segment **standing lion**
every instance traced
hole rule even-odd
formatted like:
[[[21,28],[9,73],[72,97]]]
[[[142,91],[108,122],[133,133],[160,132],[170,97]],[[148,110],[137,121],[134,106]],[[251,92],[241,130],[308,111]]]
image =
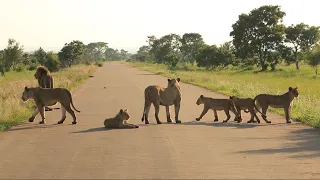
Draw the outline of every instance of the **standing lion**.
[[[38,66],[34,75],[35,79],[39,80],[38,81],[39,86],[43,88],[48,88],[52,89],[54,85],[54,81],[53,77],[50,73],[50,72],[46,67],[42,66]],[[46,107],[45,106],[45,111],[52,111],[52,108]]]
[[[172,121],[170,117],[170,111],[169,106],[174,105],[175,109],[175,122],[177,123],[181,123],[181,122],[178,117],[180,109],[181,97],[181,91],[179,83],[180,82],[180,78],[176,78],[178,79],[168,79],[168,84],[167,88],[163,88],[157,85],[151,85],[146,88],[144,92],[145,99],[145,103],[142,118],[142,122],[145,121],[145,124],[149,124],[148,117],[149,112],[150,110],[151,104],[153,104],[155,108],[155,118],[157,122],[157,124],[161,124],[162,122],[160,121],[158,116],[159,112],[160,105],[166,107],[167,122],[171,123]]]

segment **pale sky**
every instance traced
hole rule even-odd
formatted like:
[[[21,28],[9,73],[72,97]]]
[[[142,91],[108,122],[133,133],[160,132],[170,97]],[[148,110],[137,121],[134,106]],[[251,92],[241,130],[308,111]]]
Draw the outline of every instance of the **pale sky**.
[[[86,44],[92,42],[103,41],[108,43],[111,48],[123,48],[131,52],[135,52],[140,46],[144,45],[148,35],[154,35],[159,38],[164,35],[171,33],[176,33],[182,36],[184,33],[193,32],[200,33],[207,44],[214,44],[218,45],[231,39],[229,34],[232,29],[231,26],[238,18],[241,13],[248,13],[254,8],[264,5],[280,5],[282,9],[286,14],[283,22],[287,25],[296,24],[302,22],[311,25],[320,26],[319,11],[319,3],[315,0],[304,0],[302,1],[292,0],[186,0],[0,0],[0,49],[3,49],[7,46],[8,38],[14,38],[28,51],[37,49],[41,46],[47,51],[51,50],[58,51],[62,48],[64,44],[73,40],[80,40]]]

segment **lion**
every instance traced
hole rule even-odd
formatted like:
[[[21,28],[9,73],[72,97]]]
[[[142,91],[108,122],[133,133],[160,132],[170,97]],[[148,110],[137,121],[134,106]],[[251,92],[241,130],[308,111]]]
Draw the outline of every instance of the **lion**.
[[[210,109],[214,111],[214,115],[215,117],[214,121],[218,121],[218,116],[216,111],[219,110],[224,110],[227,117],[227,119],[222,122],[227,122],[230,118],[231,117],[229,111],[233,112],[234,113],[236,117],[238,122],[240,122],[240,118],[239,114],[236,109],[234,103],[229,99],[217,99],[203,96],[201,94],[196,103],[199,107],[200,104],[204,104],[204,108],[202,114],[195,120],[200,121],[202,118],[208,111]]]
[[[139,126],[137,125],[132,124],[128,123],[130,117],[128,113],[128,109],[120,109],[120,110],[116,116],[112,118],[108,118],[104,120],[104,124],[105,128],[118,129],[126,129],[139,128]]]
[[[275,108],[284,108],[286,120],[287,123],[291,123],[290,112],[291,108],[291,104],[295,97],[298,97],[299,93],[298,92],[298,87],[295,88],[289,87],[287,92],[281,95],[260,94],[254,98],[254,102],[258,101],[257,102],[257,104],[255,103],[254,105],[256,110],[262,114],[262,118],[268,123],[271,123],[271,121],[267,120],[267,118],[266,113],[269,107],[269,106]],[[259,110],[262,109],[262,112]]]
[[[77,122],[75,114],[73,110],[71,109],[70,104],[72,105],[73,109],[80,113],[80,111],[75,108],[73,104],[72,97],[70,91],[64,88],[53,88],[51,89],[39,87],[30,87],[32,88],[25,87],[25,88],[22,94],[22,100],[25,102],[29,100],[29,99],[33,99],[35,102],[37,107],[36,108],[32,115],[29,119],[29,122],[33,122],[35,118],[39,113],[39,111],[42,118],[42,120],[38,123],[43,124],[45,123],[45,114],[44,107],[47,106],[52,106],[56,104],[58,101],[61,105],[62,117],[60,121],[58,121],[58,124],[62,124],[64,121],[66,117],[66,111],[72,115],[73,119],[72,125],[73,124],[77,124]]]
[[[251,116],[250,120],[246,122],[249,123],[255,122],[254,119],[255,117],[258,123],[260,123],[260,120],[256,114],[257,110],[256,112],[254,105],[254,102],[252,98],[241,98],[234,96],[230,96],[229,99],[233,101],[237,110],[239,114],[240,122],[242,121],[241,112],[241,110],[244,110],[245,113],[249,113],[250,111]],[[236,122],[236,117],[235,120]],[[246,111],[247,110],[249,111]]]
[[[34,75],[35,79],[39,80],[38,81],[38,85],[43,88],[53,88],[54,86],[54,79],[50,72],[46,67],[42,66],[38,66]],[[47,107],[45,107],[45,111],[51,111],[54,109]],[[59,108],[54,108],[57,109],[61,109]]]
[[[150,110],[151,104],[153,104],[155,108],[155,118],[157,122],[157,124],[162,124],[158,117],[160,105],[166,107],[166,110],[167,122],[170,123],[172,122],[170,115],[170,111],[169,106],[174,105],[175,111],[175,122],[177,123],[181,123],[181,122],[178,117],[179,116],[180,106],[181,101],[182,97],[181,91],[179,83],[180,82],[180,78],[175,78],[177,79],[168,79],[168,83],[167,88],[163,88],[157,85],[151,85],[146,88],[144,92],[145,100],[144,108],[142,118],[142,122],[145,121],[145,124],[149,124],[148,117],[149,112]]]

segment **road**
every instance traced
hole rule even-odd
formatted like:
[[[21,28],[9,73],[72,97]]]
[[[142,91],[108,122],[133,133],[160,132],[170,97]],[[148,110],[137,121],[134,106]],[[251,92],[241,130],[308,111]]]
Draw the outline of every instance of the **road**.
[[[122,178],[139,179],[207,178],[243,179],[254,178],[303,179],[320,178],[320,135],[318,131],[300,123],[286,124],[284,117],[268,113],[271,124],[267,124],[263,121],[259,124],[236,123],[231,120],[227,123],[220,122],[226,117],[222,111],[218,114],[220,118],[219,122],[213,122],[213,112],[209,111],[199,123],[194,120],[202,111],[202,105],[197,106],[196,101],[200,94],[213,97],[225,97],[217,93],[195,86],[181,83],[183,96],[180,114],[181,124],[165,124],[157,125],[154,116],[154,109],[152,105],[149,117],[150,125],[145,125],[141,122],[141,118],[144,102],[143,92],[145,87],[151,84],[167,85],[167,78],[130,67],[117,62],[107,63],[73,93],[75,107],[82,112],[77,114],[78,124],[71,125],[72,117],[68,114],[64,124],[56,125],[61,116],[60,110],[46,112],[47,123],[43,125],[38,124],[40,116],[32,123],[27,122],[13,128],[7,132],[0,134],[0,178],[12,179],[17,178],[28,178],[35,179],[56,178],[73,179],[77,178],[86,179]],[[121,108],[128,108],[131,116],[130,122],[141,125],[139,129],[107,130],[103,128],[103,120],[107,117],[113,117]],[[166,122],[165,113],[165,107],[160,107],[160,117],[161,122]],[[248,114],[243,113],[244,122],[249,118]],[[171,113],[174,118],[174,111],[172,106]]]

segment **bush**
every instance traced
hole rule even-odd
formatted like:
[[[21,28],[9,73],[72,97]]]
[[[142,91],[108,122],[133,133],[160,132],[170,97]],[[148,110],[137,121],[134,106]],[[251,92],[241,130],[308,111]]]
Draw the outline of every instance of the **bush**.
[[[49,70],[49,71],[53,72],[58,71],[61,69],[61,62],[59,60],[57,55],[53,53],[48,53],[47,55],[47,59],[44,64]]]
[[[22,64],[17,64],[15,70],[17,72],[23,72],[21,71],[25,70],[25,66]]]
[[[96,62],[95,65],[99,66],[97,67],[102,67],[103,65],[103,63],[101,62]]]
[[[26,68],[30,71],[32,71],[36,70],[36,69],[38,65],[36,64],[31,64]]]

